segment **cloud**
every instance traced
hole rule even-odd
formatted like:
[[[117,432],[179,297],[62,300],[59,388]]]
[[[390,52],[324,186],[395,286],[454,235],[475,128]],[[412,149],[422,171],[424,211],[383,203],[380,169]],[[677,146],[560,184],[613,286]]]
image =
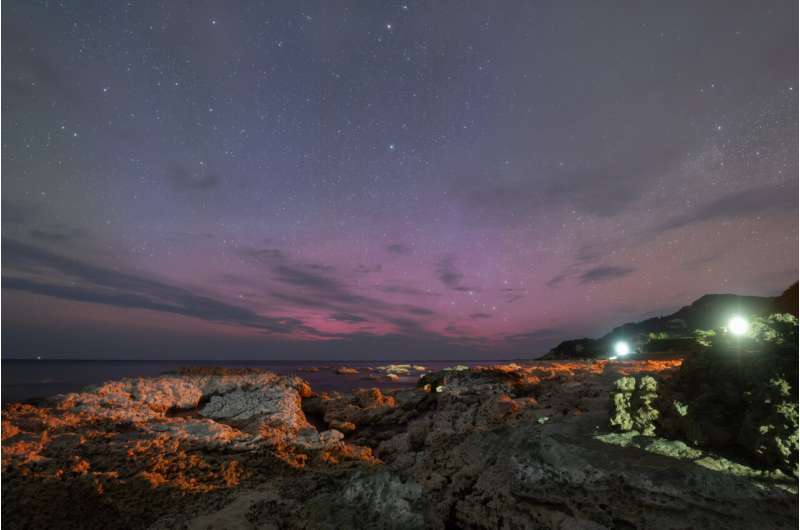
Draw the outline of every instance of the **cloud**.
[[[418,321],[408,317],[430,317],[436,314],[433,310],[415,305],[394,303],[360,293],[349,284],[346,278],[333,267],[325,264],[297,262],[284,254],[272,251],[276,249],[245,249],[242,255],[251,262],[266,268],[275,284],[268,293],[272,300],[284,304],[291,309],[303,308],[319,310],[328,310],[342,321],[357,322],[386,323],[394,325],[400,332],[422,334],[424,330],[424,321]],[[408,288],[392,286],[378,290],[403,294],[430,294]]]
[[[714,200],[696,208],[691,211],[674,217],[655,227],[652,232],[658,233],[708,221],[717,220],[724,220],[750,216],[766,212],[797,212],[798,208],[796,183],[791,185],[773,185],[739,191]]]
[[[599,282],[608,281],[624,277],[634,272],[637,269],[617,266],[599,266],[582,271],[578,265],[574,265],[569,267],[546,282],[546,285],[550,288],[556,288],[568,280],[577,277],[579,284],[595,283]]]
[[[504,288],[499,290],[505,298],[506,303],[513,303],[519,300],[524,298],[528,291],[526,289],[518,288]]]
[[[215,239],[215,235],[207,232],[195,232],[175,231],[164,236],[164,240],[172,242],[186,242],[209,241]]]
[[[27,201],[17,200],[13,201],[4,199],[2,201],[2,224],[19,225],[25,224],[31,221],[41,209],[39,205]]]
[[[3,66],[3,89],[6,93],[6,98],[15,103],[28,103],[34,106],[41,100],[62,100],[73,106],[80,105],[84,101],[76,87],[66,77],[67,72],[58,61],[52,59],[47,55],[48,47],[38,36],[29,34],[11,25],[4,29],[6,42],[15,44],[15,53],[6,57]]]
[[[449,289],[458,291],[467,292],[479,291],[480,289],[463,285],[462,281],[464,277],[463,273],[458,269],[455,263],[456,259],[454,256],[446,256],[437,263],[435,272],[438,279]]]
[[[334,271],[335,267],[331,265],[322,264],[318,263],[305,263],[301,266],[313,271],[326,272]]]
[[[477,312],[469,315],[468,317],[473,320],[489,319],[491,316],[490,314],[481,312]]]
[[[369,274],[374,273],[381,272],[383,268],[381,264],[377,264],[372,266],[361,264],[359,264],[354,267],[353,271],[359,274]]]
[[[400,243],[391,244],[386,246],[387,252],[398,255],[407,255],[412,253],[412,248],[406,244]]]
[[[319,292],[341,296],[342,299],[350,299],[351,295],[340,281],[320,272],[325,269],[314,269],[313,266],[308,268],[302,265],[288,264],[277,264],[272,267],[272,271],[274,278],[283,283],[302,288],[311,288]]]
[[[722,250],[708,254],[689,260],[683,262],[682,264],[684,269],[689,270],[697,270],[702,268],[717,260],[719,258],[727,254],[729,250]]]
[[[387,319],[391,313],[406,313],[423,316],[429,316],[435,314],[432,310],[405,304],[394,304],[357,293],[350,288],[343,280],[332,276],[329,269],[315,269],[303,264],[289,263],[280,263],[271,265],[270,270],[274,279],[287,286],[300,288],[300,292],[287,293],[274,290],[271,295],[284,301],[306,307],[336,309],[346,313],[371,316],[370,320]]]
[[[284,260],[286,257],[282,250],[275,248],[252,248],[248,247],[240,250],[239,253],[244,259],[250,262],[263,265],[264,264],[270,264],[276,261]]]
[[[545,283],[546,285],[551,288],[559,287],[563,282],[577,274],[577,271],[573,268],[564,271],[558,274]]]
[[[360,316],[348,313],[342,312],[330,314],[330,318],[337,321],[349,323],[359,323],[368,322],[368,319]]]
[[[439,294],[412,287],[399,285],[380,286],[378,290],[387,294],[398,294],[412,296],[438,296]]]
[[[604,242],[595,242],[584,244],[578,248],[575,258],[576,262],[585,264],[596,261],[608,254],[610,248],[614,248],[612,246],[618,243],[613,242],[602,241]]]
[[[56,243],[86,237],[87,233],[84,229],[68,227],[64,225],[46,225],[48,226],[39,227],[31,230],[29,234],[31,238],[50,243]]]
[[[451,289],[456,289],[458,288],[463,277],[463,273],[458,270],[455,265],[455,258],[451,256],[442,259],[437,266],[436,273],[439,280],[447,287]]]
[[[206,191],[214,189],[218,187],[220,182],[219,176],[214,173],[207,173],[204,171],[200,172],[192,171],[183,166],[175,165],[168,170],[167,176],[174,190],[179,191]]]
[[[512,342],[523,342],[547,340],[551,340],[565,334],[564,330],[556,328],[541,328],[525,332],[509,335],[505,339]]]
[[[410,314],[424,316],[430,316],[435,315],[435,311],[430,309],[417,306],[407,305],[402,307]]]
[[[633,268],[614,266],[599,266],[584,272],[580,275],[580,283],[582,284],[600,282],[613,280],[625,277],[637,270]]]
[[[684,140],[676,140],[673,145],[663,146],[639,145],[641,149],[625,157],[601,157],[584,166],[572,167],[550,167],[514,180],[494,179],[500,182],[489,185],[481,184],[475,186],[454,190],[454,194],[463,200],[465,213],[480,224],[493,223],[512,225],[528,222],[533,218],[548,214],[552,209],[569,207],[581,213],[599,217],[613,217],[628,210],[630,206],[640,199],[647,188],[650,180],[663,174],[680,161],[687,148]]]
[[[313,329],[305,327],[300,319],[260,315],[247,308],[230,304],[185,288],[172,285],[156,279],[91,265],[82,261],[57,254],[8,238],[3,238],[3,289],[13,289],[68,300],[101,304],[125,308],[144,309],[180,315],[212,322],[250,327],[273,333],[291,333],[297,331],[316,333]]]

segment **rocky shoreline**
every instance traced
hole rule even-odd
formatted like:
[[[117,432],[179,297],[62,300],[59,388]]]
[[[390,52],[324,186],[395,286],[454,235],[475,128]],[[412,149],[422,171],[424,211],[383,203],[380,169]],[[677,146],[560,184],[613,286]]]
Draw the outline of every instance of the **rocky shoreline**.
[[[596,360],[502,365],[445,370],[423,376],[415,388],[316,394],[305,380],[252,369],[188,369],[153,378],[124,379],[32,404],[9,404],[2,409],[2,516],[13,528],[439,528],[796,528],[798,504],[796,480],[727,455],[711,454],[678,441],[611,430],[608,420],[616,381],[625,376],[647,376],[668,380],[680,365],[680,360],[614,362]]]

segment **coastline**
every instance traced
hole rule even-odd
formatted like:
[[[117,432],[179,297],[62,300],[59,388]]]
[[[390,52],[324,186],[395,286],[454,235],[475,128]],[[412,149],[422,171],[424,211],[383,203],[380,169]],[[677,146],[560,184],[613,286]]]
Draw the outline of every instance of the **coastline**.
[[[11,404],[3,406],[3,515],[17,527],[120,528],[419,528],[530,526],[599,528],[626,525],[666,528],[676,524],[751,528],[796,524],[797,494],[793,481],[672,441],[616,434],[608,429],[609,393],[620,376],[670,377],[681,361],[651,360],[616,362],[591,360],[463,367],[425,374],[414,387],[387,389],[376,381],[375,387],[351,392],[318,392],[302,378],[246,368],[188,368],[169,375],[113,381],[82,392],[51,398],[37,405]]]

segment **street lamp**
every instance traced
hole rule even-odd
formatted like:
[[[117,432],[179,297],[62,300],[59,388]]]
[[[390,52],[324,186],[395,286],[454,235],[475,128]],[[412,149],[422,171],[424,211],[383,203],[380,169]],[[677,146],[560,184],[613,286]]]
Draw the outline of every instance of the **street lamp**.
[[[625,341],[619,341],[615,343],[614,348],[615,354],[620,357],[628,356],[631,352],[629,344]]]
[[[739,315],[735,315],[729,319],[727,329],[735,337],[736,371],[738,379],[742,380],[741,351],[741,340],[750,330],[750,325],[747,319]]]
[[[739,337],[743,336],[748,333],[750,329],[750,325],[747,319],[741,316],[737,315],[731,318],[728,323],[728,331],[735,336]]]

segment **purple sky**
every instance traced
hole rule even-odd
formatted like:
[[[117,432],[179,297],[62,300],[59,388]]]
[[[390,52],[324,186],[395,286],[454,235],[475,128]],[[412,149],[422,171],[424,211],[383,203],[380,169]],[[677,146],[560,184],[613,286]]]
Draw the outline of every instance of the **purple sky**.
[[[672,311],[708,292],[775,295],[798,278],[798,15],[796,2],[635,2],[625,6],[598,2],[516,3],[291,2],[235,8],[233,3],[121,2],[48,3],[12,0],[3,3],[2,327],[6,357],[157,358],[444,358],[538,356],[563,339],[604,334],[614,325]]]

